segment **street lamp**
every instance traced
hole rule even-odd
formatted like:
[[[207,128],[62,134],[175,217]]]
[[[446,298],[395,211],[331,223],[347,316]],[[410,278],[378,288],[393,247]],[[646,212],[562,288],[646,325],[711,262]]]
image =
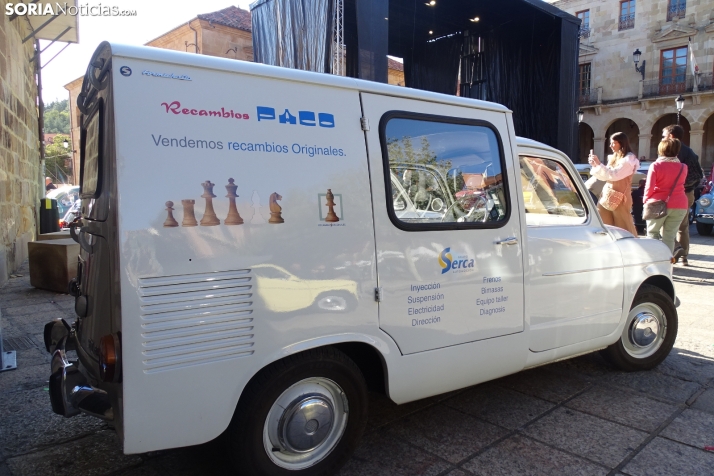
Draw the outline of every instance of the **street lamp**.
[[[639,62],[641,57],[641,53],[639,49],[636,49],[633,53],[633,57],[635,65],[636,71],[636,72],[641,73],[643,82],[645,78],[645,68],[646,60],[642,60],[642,66],[638,68],[638,64]]]
[[[63,147],[66,149],[68,149],[69,145],[69,143],[67,139],[66,138],[63,142]]]
[[[579,124],[580,122],[581,124],[584,118],[584,111],[581,109],[580,108],[577,112],[577,116]]]
[[[685,98],[680,94],[675,100],[677,111],[677,125],[680,125],[680,119],[681,111],[683,110],[684,106]]]

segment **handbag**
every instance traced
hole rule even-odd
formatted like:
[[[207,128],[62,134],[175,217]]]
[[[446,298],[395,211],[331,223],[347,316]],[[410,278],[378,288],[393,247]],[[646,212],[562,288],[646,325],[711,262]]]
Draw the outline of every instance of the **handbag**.
[[[605,187],[602,192],[601,199],[600,197],[599,203],[602,207],[610,211],[614,211],[624,200],[624,194],[615,190],[610,187]]]
[[[655,200],[644,204],[642,216],[644,220],[654,220],[666,216],[668,211],[667,206],[668,201],[684,168],[684,164],[683,163],[666,200]]]

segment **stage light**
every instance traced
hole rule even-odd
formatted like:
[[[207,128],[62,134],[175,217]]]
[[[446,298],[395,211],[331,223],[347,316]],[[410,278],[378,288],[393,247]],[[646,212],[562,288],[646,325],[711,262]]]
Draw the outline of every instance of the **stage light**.
[[[480,20],[481,19],[477,16],[478,17],[475,17],[469,20],[472,22],[479,22]]]
[[[433,34],[433,31],[431,30],[430,29],[429,34]]]
[[[425,4],[425,5],[430,6],[435,6],[436,2],[435,0],[432,0],[426,3]]]

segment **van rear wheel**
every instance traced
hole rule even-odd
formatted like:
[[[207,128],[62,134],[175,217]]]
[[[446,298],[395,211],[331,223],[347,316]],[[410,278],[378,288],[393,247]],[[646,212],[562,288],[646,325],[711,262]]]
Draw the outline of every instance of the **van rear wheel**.
[[[677,335],[678,321],[677,310],[670,296],[660,288],[651,285],[643,284],[636,295],[620,338],[617,342],[600,352],[606,359],[621,370],[630,371],[648,370],[660,364],[667,356],[671,350]]]
[[[227,433],[231,457],[239,474],[249,475],[292,476],[333,474],[345,463],[357,446],[367,420],[367,393],[364,378],[356,364],[343,353],[333,348],[323,348],[288,357],[265,368],[253,379],[244,392]]]

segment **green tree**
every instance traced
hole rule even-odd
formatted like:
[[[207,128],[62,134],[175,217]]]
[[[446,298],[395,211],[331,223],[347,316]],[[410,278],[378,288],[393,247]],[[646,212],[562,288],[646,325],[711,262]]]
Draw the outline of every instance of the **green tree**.
[[[56,133],[69,134],[70,130],[69,105],[68,99],[49,103],[45,106],[44,115],[44,133]]]
[[[45,146],[45,167],[46,175],[52,178],[54,183],[69,183],[71,175],[71,160],[70,148],[65,148],[63,144],[65,140],[69,142],[71,138],[67,135],[58,134],[54,139],[52,143]]]

